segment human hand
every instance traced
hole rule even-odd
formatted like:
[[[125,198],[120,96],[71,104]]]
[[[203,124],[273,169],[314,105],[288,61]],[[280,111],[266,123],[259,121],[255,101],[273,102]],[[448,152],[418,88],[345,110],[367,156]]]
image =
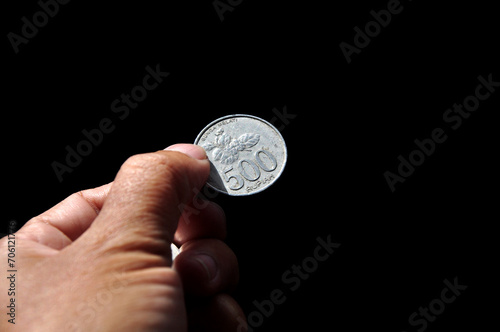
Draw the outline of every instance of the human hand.
[[[201,203],[194,204],[195,193],[202,188],[208,176],[210,167],[203,148],[188,144],[177,144],[164,151],[133,156],[124,162],[113,183],[73,194],[51,209],[27,222],[15,235],[17,276],[15,297],[16,311],[15,325],[8,322],[9,317],[2,313],[0,331],[163,331],[167,332],[196,331],[235,331],[244,319],[242,310],[233,298],[225,293],[233,289],[238,281],[237,259],[229,247],[222,242],[226,234],[224,211],[213,202],[204,202],[199,213],[181,214],[180,207],[186,204],[191,212]],[[9,301],[4,285],[8,285],[4,278],[0,283],[0,303],[4,306]],[[180,245],[181,251],[172,265],[170,243]],[[7,252],[7,237],[0,240],[0,252]],[[6,260],[0,260],[1,271],[8,270]]]

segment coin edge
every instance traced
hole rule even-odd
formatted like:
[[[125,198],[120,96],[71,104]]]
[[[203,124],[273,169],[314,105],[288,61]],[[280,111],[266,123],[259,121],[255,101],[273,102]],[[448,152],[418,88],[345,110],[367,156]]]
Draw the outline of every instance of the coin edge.
[[[211,122],[203,128],[197,136],[194,142],[195,145],[202,146],[198,144],[200,139],[207,130],[214,125],[219,122],[225,120],[229,118],[240,117],[245,117],[252,118],[259,121],[263,122],[276,132],[279,137],[283,143],[284,151],[284,160],[281,172],[278,175],[271,185],[255,191],[249,193],[245,193],[240,195],[235,195],[228,192],[223,191],[213,186],[207,182],[206,185],[218,192],[231,196],[248,196],[256,194],[265,190],[277,181],[283,173],[288,160],[288,151],[285,140],[278,129],[274,125],[267,121],[259,117],[253,115],[245,114],[233,114],[231,115],[227,115],[217,119]]]

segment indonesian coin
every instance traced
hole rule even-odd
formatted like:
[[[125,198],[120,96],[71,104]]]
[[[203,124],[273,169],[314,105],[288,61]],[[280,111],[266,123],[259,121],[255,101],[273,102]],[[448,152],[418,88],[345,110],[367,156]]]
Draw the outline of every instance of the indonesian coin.
[[[194,143],[204,148],[211,164],[210,174],[207,185],[219,192],[234,196],[244,196],[261,192],[270,186],[279,178],[283,171],[287,160],[287,151],[285,143],[279,131],[271,123],[252,115],[237,114],[223,117],[212,122],[201,131]]]

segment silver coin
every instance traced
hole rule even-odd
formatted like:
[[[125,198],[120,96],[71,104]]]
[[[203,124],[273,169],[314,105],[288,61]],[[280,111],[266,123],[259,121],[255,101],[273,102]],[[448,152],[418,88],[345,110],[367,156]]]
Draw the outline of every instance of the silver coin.
[[[195,144],[203,147],[207,153],[208,158],[211,163],[211,170],[207,185],[219,192],[234,196],[242,196],[254,194],[263,191],[274,183],[283,172],[287,159],[287,151],[285,143],[279,131],[270,123],[260,118],[251,115],[237,114],[223,117],[214,121],[204,128],[195,140]]]

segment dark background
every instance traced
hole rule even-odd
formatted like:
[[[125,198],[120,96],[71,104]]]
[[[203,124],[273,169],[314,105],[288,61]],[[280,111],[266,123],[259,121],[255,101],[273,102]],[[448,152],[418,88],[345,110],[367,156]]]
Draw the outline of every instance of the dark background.
[[[248,314],[257,309],[252,302],[267,300],[274,289],[282,290],[287,298],[256,331],[322,330],[329,331],[416,331],[407,317],[441,295],[445,279],[469,286],[426,330],[431,331],[480,330],[490,326],[497,311],[488,303],[496,286],[491,274],[497,260],[493,228],[497,220],[498,122],[492,118],[498,110],[500,91],[493,94],[455,131],[441,119],[446,110],[475,92],[479,75],[500,81],[498,42],[499,21],[491,3],[472,2],[437,4],[431,1],[402,1],[403,10],[348,64],[338,45],[343,41],[353,45],[354,26],[362,28],[373,19],[369,12],[387,8],[388,1],[337,1],[328,7],[325,2],[260,1],[245,0],[220,20],[211,0],[194,2],[69,2],[16,54],[6,36],[10,32],[20,33],[23,15],[30,19],[40,8],[35,0],[3,4],[2,132],[4,188],[2,224],[15,219],[20,225],[74,192],[112,181],[120,165],[132,154],[158,150],[178,142],[192,142],[204,126],[222,116],[238,113],[252,114],[269,121],[285,108],[296,117],[285,124],[277,119],[290,154],[285,172],[276,184],[264,192],[248,197],[219,196],[215,199],[227,212],[229,235],[227,240],[240,259],[241,281],[235,296]],[[397,172],[398,155],[408,156],[416,147],[412,141],[426,139],[437,126],[444,129],[449,138],[392,193],[383,177],[385,171]],[[102,118],[109,118],[117,128],[59,183],[50,163],[64,162],[66,145],[74,147],[84,138],[81,131],[96,128]],[[123,121],[109,108],[113,101],[143,81],[146,66],[157,66],[171,74]],[[342,245],[294,291],[281,279],[284,272],[313,254],[317,237],[328,238]]]

